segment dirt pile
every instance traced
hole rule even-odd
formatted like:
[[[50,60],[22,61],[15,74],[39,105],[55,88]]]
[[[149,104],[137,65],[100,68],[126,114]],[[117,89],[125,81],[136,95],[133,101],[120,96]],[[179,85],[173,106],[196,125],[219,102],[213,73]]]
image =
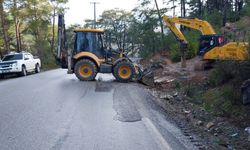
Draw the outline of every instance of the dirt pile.
[[[250,17],[246,16],[244,17],[240,20],[236,22],[230,23],[231,22],[226,23],[225,27],[221,28],[221,31],[223,35],[224,35],[230,39],[234,41],[243,41],[247,39],[247,35],[249,34],[250,30]]]
[[[181,83],[190,82],[196,82],[200,83],[207,79],[207,71],[195,71],[194,66],[195,68],[195,64],[199,62],[201,58],[197,57],[189,60],[187,60],[187,66],[186,68],[182,68],[180,63],[178,63],[172,64],[171,60],[166,56],[162,56],[159,54],[160,55],[156,55],[149,61],[145,61],[144,59],[142,63],[144,67],[145,66],[155,64],[162,67],[159,67],[159,69],[155,70],[154,73],[155,86],[159,88],[170,88],[174,86],[178,82],[183,82]]]
[[[199,62],[201,59],[197,57],[193,59],[187,60],[187,68],[182,68],[180,63],[173,64],[168,58],[167,56],[161,56],[160,54],[154,56],[151,60],[147,61],[143,60],[144,66],[146,66],[154,63],[161,66],[159,69],[155,70],[155,87],[149,87],[152,93],[158,100],[158,104],[162,106],[176,123],[183,131],[183,134],[188,136],[192,142],[194,142],[198,145],[199,149],[244,149],[250,146],[247,133],[244,131],[245,127],[250,126],[249,124],[244,125],[244,128],[237,125],[237,123],[233,123],[234,120],[224,117],[219,117],[208,111],[204,108],[202,103],[200,89],[207,91],[208,75],[211,70],[199,71],[194,70],[195,64]]]

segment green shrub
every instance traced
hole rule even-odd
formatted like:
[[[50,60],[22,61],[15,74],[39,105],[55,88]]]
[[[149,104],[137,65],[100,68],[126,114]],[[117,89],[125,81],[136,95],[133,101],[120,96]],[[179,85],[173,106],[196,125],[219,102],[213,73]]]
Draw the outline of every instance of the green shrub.
[[[204,103],[203,104],[204,108],[208,111],[210,111],[219,116],[224,116],[229,117],[233,115],[236,116],[242,114],[243,111],[240,105],[238,105],[238,101],[240,96],[240,90],[235,89],[235,88],[233,85],[229,84],[227,85],[222,87],[218,87],[213,89],[208,90],[203,96]]]
[[[53,53],[48,42],[43,40],[38,40],[40,41],[36,41],[34,46],[31,48],[35,51],[34,53],[38,55],[41,60],[42,65],[42,69],[46,70],[50,69],[55,68],[57,67],[55,59],[53,55]]]
[[[181,60],[181,55],[179,51],[179,50],[174,49],[176,50],[171,50],[170,55],[172,63],[173,62],[180,62]]]

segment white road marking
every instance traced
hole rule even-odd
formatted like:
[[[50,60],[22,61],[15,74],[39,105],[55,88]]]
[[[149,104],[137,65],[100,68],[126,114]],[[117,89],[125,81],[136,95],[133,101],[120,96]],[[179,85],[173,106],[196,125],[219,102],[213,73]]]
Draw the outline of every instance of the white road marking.
[[[161,150],[172,150],[171,146],[168,144],[162,135],[152,122],[149,118],[142,118],[142,121],[152,136],[157,144]]]

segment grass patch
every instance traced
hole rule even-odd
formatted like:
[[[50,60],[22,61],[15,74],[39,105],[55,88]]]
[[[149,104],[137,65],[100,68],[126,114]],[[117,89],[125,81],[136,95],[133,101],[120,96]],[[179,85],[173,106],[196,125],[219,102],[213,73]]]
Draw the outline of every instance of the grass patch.
[[[211,112],[215,115],[225,117],[238,116],[243,114],[244,112],[241,105],[239,105],[240,91],[241,90],[235,89],[235,87],[231,84],[226,84],[228,85],[223,85],[223,86],[210,89],[205,92],[202,98],[203,100],[203,106],[207,111]]]

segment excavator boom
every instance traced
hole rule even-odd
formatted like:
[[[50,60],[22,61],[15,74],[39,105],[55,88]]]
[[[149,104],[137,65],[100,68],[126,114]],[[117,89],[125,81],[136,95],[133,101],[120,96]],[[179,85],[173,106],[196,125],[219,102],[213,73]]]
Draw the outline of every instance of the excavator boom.
[[[180,43],[182,52],[182,60],[186,60],[185,59],[185,50],[182,49],[183,46],[187,47],[188,42],[183,34],[177,25],[182,25],[186,27],[200,31],[201,33],[199,44],[199,49],[198,54],[200,57],[201,55],[203,60],[246,60],[249,58],[247,49],[248,45],[248,43],[242,42],[232,42],[226,43],[223,36],[219,35],[217,35],[210,23],[204,20],[202,20],[195,18],[190,18],[174,17],[164,16],[163,19],[165,23],[165,24],[174,34]],[[183,61],[182,62],[182,66],[185,66],[185,62]]]
[[[177,26],[178,25],[176,24],[181,25],[194,29],[199,30],[202,34],[203,35],[211,35],[216,34],[212,26],[206,21],[195,18],[190,18],[174,17],[164,16],[163,19],[167,27],[174,33],[178,40],[184,42],[184,43],[188,43],[188,42],[183,34]]]

